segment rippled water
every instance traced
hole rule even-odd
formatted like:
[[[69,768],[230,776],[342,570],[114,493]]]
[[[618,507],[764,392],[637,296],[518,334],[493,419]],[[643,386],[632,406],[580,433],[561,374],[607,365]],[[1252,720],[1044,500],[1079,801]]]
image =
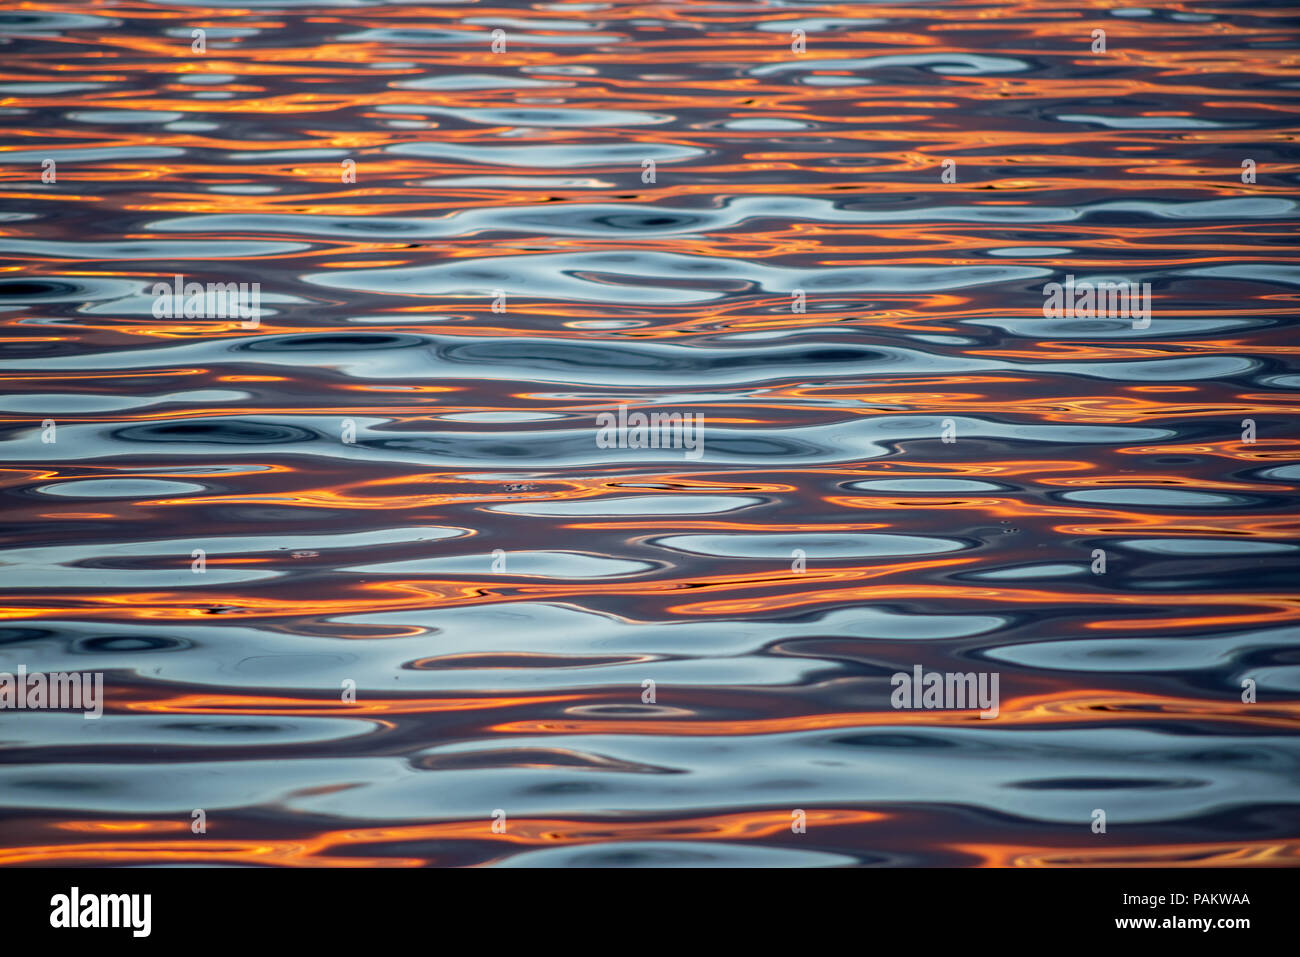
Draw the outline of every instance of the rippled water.
[[[230,6],[130,1],[19,5],[0,14],[4,505],[0,670],[104,672],[106,714],[9,710],[0,715],[0,863],[973,865],[1297,863],[1300,852],[1296,370],[1296,34],[1281,7],[1172,2],[1153,9],[1077,3],[539,3],[512,7],[245,0]],[[891,675],[923,669],[1000,674],[1000,714],[891,708]],[[1044,318],[1044,285],[1067,278],[1150,283],[1152,320]],[[704,416],[703,449],[600,447],[597,417],[620,407]],[[260,282],[260,321],[155,316],[154,284]]]

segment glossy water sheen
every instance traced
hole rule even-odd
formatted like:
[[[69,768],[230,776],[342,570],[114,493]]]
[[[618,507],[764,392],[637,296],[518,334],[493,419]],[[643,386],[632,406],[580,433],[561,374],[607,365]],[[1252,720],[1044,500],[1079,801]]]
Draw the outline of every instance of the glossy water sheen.
[[[108,713],[5,712],[0,719],[0,863],[823,865],[1295,864],[1300,858],[1300,661],[1297,620],[1296,104],[1300,75],[1293,24],[1268,4],[937,3],[405,4],[248,0],[229,6],[126,2],[12,6],[0,16],[3,495],[1,669],[104,671]],[[914,667],[1001,673],[1001,715],[891,709],[889,675]],[[621,404],[706,415],[705,454],[597,448],[595,415]],[[1152,283],[1154,321],[1043,319],[1043,284],[1071,275]],[[178,272],[201,281],[262,283],[263,323],[153,318],[151,285]],[[207,54],[190,53],[191,28],[208,30]],[[206,810],[208,833],[191,834],[192,809]]]

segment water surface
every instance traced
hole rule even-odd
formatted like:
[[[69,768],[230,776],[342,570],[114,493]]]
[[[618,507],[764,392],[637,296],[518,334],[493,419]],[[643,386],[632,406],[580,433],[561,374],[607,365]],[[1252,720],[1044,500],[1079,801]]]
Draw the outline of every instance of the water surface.
[[[761,2],[454,4],[248,0],[231,3],[25,3],[0,13],[0,271],[2,493],[0,671],[103,671],[108,699],[100,721],[58,711],[0,713],[0,864],[687,866],[1296,864],[1300,853],[1300,624],[1297,620],[1296,229],[1298,42],[1284,8],[1268,4],[936,3],[924,5]],[[914,668],[1000,674],[1000,714],[892,709],[890,675]],[[1070,277],[1151,284],[1152,320],[1043,317],[1043,288]],[[597,417],[618,407],[704,415],[704,451],[599,447]],[[152,287],[178,274],[197,282],[260,283],[260,320],[156,317]]]

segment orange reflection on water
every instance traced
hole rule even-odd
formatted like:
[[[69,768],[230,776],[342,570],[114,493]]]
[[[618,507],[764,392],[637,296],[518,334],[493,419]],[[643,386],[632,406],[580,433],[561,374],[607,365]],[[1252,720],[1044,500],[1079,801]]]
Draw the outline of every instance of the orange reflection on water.
[[[390,844],[401,845],[417,841],[498,842],[529,847],[594,844],[615,840],[666,840],[753,841],[790,832],[790,811],[759,811],[656,821],[595,821],[512,818],[506,833],[493,833],[491,820],[443,822],[324,831],[308,839],[261,842],[231,840],[207,833],[201,842],[175,841],[132,841],[12,847],[0,849],[0,866],[46,864],[85,866],[98,864],[181,863],[343,867],[415,867],[439,861],[407,856],[358,852]],[[805,813],[807,825],[825,828],[877,824],[890,820],[891,815],[851,809],[808,808]],[[168,822],[133,822],[147,830],[166,830]]]

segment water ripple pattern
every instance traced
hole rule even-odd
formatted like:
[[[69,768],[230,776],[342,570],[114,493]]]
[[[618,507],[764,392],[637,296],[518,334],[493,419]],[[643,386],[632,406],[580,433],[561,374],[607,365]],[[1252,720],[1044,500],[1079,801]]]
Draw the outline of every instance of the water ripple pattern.
[[[0,468],[2,472],[0,672],[103,674],[102,718],[63,708],[0,708],[0,864],[236,864],[268,866],[975,866],[1300,865],[1300,647],[1296,324],[1300,43],[1286,9],[1269,3],[950,2],[391,3],[374,0],[16,2],[0,13]],[[900,678],[928,674],[998,676],[996,713],[899,697]]]

